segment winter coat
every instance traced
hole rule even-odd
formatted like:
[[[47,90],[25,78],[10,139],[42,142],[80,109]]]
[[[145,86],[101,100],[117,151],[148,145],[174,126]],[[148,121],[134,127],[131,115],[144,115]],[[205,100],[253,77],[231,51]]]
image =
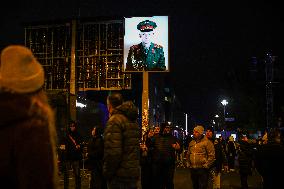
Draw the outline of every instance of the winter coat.
[[[227,153],[228,159],[230,157],[235,158],[236,154],[236,146],[234,141],[228,141],[227,147],[228,151],[227,149]]]
[[[245,141],[240,141],[239,144],[238,158],[239,164],[240,173],[245,174],[251,175],[252,173],[252,167],[253,153],[253,149],[251,144]]]
[[[82,137],[77,130],[77,127],[76,130],[72,132],[70,129],[68,131],[63,138],[63,143],[65,146],[65,150],[63,150],[63,155],[62,160],[73,161],[81,161],[83,157],[82,158],[83,152],[83,142]],[[80,148],[76,148],[76,145],[80,145]],[[73,141],[74,139],[74,143]]]
[[[222,165],[228,165],[227,157],[224,148],[223,150],[223,146],[219,140],[220,139],[207,139],[209,140],[214,144],[215,154],[215,160],[212,166],[214,166],[216,168],[216,172],[220,173],[222,170]]]
[[[95,170],[99,172],[102,172],[103,159],[104,151],[104,142],[102,136],[93,136],[88,143],[87,150],[88,148],[88,164],[91,170]]]
[[[31,98],[32,94],[28,95],[5,92],[0,92],[0,155],[0,182],[2,186],[9,186],[10,189],[53,189],[58,188],[58,181],[59,183],[56,154],[56,129],[55,129],[53,113],[47,102],[41,101],[37,99]],[[44,91],[40,91],[37,93],[41,93]]]
[[[187,154],[188,152],[187,158],[191,169],[192,168],[210,168],[214,162],[215,160],[215,151],[213,143],[209,140],[203,135],[201,139],[194,139],[189,143],[188,150]]]
[[[266,144],[260,145],[256,153],[255,160],[255,164],[256,168],[260,174],[262,176],[264,185],[263,189],[272,188],[282,188],[283,182],[282,183],[283,175],[281,173],[284,169],[283,161],[284,157],[284,147],[282,144],[274,142],[273,143],[269,142]],[[279,173],[280,170],[280,174]]]
[[[175,164],[175,150],[172,146],[173,143],[174,145],[177,141],[178,142],[177,138],[173,136],[170,134],[160,134],[162,135],[157,135],[152,138],[153,144],[153,162],[160,163],[171,164]]]
[[[104,133],[104,163],[103,170],[105,178],[109,181],[114,179],[119,182],[135,182],[139,179],[140,173],[140,146],[139,142],[140,136],[139,127],[137,121],[138,113],[137,109],[132,102],[128,101],[122,104],[114,109],[107,123]]]

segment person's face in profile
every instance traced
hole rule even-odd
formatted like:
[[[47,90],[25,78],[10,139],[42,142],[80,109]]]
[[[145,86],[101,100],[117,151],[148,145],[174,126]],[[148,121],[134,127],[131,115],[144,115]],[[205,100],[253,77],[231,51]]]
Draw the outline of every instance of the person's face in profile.
[[[148,31],[150,32],[140,32],[139,36],[141,39],[143,44],[146,45],[150,45],[151,41],[152,43],[152,37],[153,39],[152,35],[153,37],[154,33],[153,31]]]
[[[207,130],[206,133],[206,137],[210,139],[213,137],[213,134],[211,130]]]

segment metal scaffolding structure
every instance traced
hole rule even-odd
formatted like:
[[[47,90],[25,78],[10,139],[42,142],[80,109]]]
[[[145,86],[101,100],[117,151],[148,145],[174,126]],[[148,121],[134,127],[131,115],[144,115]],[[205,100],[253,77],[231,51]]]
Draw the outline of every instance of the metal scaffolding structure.
[[[266,81],[265,85],[266,93],[266,124],[267,128],[271,128],[273,125],[273,121],[274,113],[273,108],[274,104],[273,95],[273,89],[274,77],[273,64],[275,59],[274,55],[273,57],[270,53],[267,53],[265,59],[265,67]]]

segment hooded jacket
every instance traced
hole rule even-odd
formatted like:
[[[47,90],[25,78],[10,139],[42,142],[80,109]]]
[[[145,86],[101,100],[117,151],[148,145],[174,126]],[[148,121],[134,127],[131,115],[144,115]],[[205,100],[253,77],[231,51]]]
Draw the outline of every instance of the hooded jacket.
[[[140,173],[140,155],[139,138],[140,136],[138,122],[137,124],[138,111],[132,102],[128,101],[122,104],[114,109],[107,123],[104,133],[104,164],[103,169],[104,175],[108,181],[113,180],[113,179],[119,182],[135,182],[139,179]]]
[[[2,91],[0,94],[0,146],[0,182],[2,186],[9,186],[9,188],[26,189],[36,188],[39,189],[56,189],[59,179],[57,178],[58,174],[57,169],[55,148],[56,144],[56,134],[53,119],[53,115],[50,107],[43,102],[36,102],[32,101],[31,95],[17,94]]]

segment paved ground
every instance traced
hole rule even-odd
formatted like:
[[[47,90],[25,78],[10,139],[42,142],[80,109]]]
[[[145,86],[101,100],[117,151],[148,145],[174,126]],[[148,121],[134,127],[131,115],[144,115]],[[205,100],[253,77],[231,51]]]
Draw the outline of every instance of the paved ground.
[[[185,168],[177,168],[176,171],[174,180],[175,188],[176,189],[192,189],[192,185],[189,170]],[[231,172],[229,173],[225,173],[221,175],[221,188],[224,189],[240,189],[240,180],[239,176],[237,172]],[[255,172],[253,172],[253,175],[248,178],[249,189],[261,189],[261,179],[259,175]],[[81,189],[88,189],[89,187],[89,176],[88,171],[82,173],[82,185]],[[74,180],[71,176],[70,181],[70,189],[76,188],[74,186]],[[60,183],[61,188],[63,189],[63,180],[61,180]]]
[[[190,177],[190,173],[188,169],[180,168],[178,168],[176,172],[174,181],[175,183],[175,189],[192,189],[192,185]],[[224,189],[240,189],[241,187],[240,182],[240,178],[238,173],[236,172],[231,172],[229,173],[223,173],[221,176],[221,188]],[[252,189],[261,189],[261,178],[255,171],[252,176],[249,176],[248,180],[249,188]]]

